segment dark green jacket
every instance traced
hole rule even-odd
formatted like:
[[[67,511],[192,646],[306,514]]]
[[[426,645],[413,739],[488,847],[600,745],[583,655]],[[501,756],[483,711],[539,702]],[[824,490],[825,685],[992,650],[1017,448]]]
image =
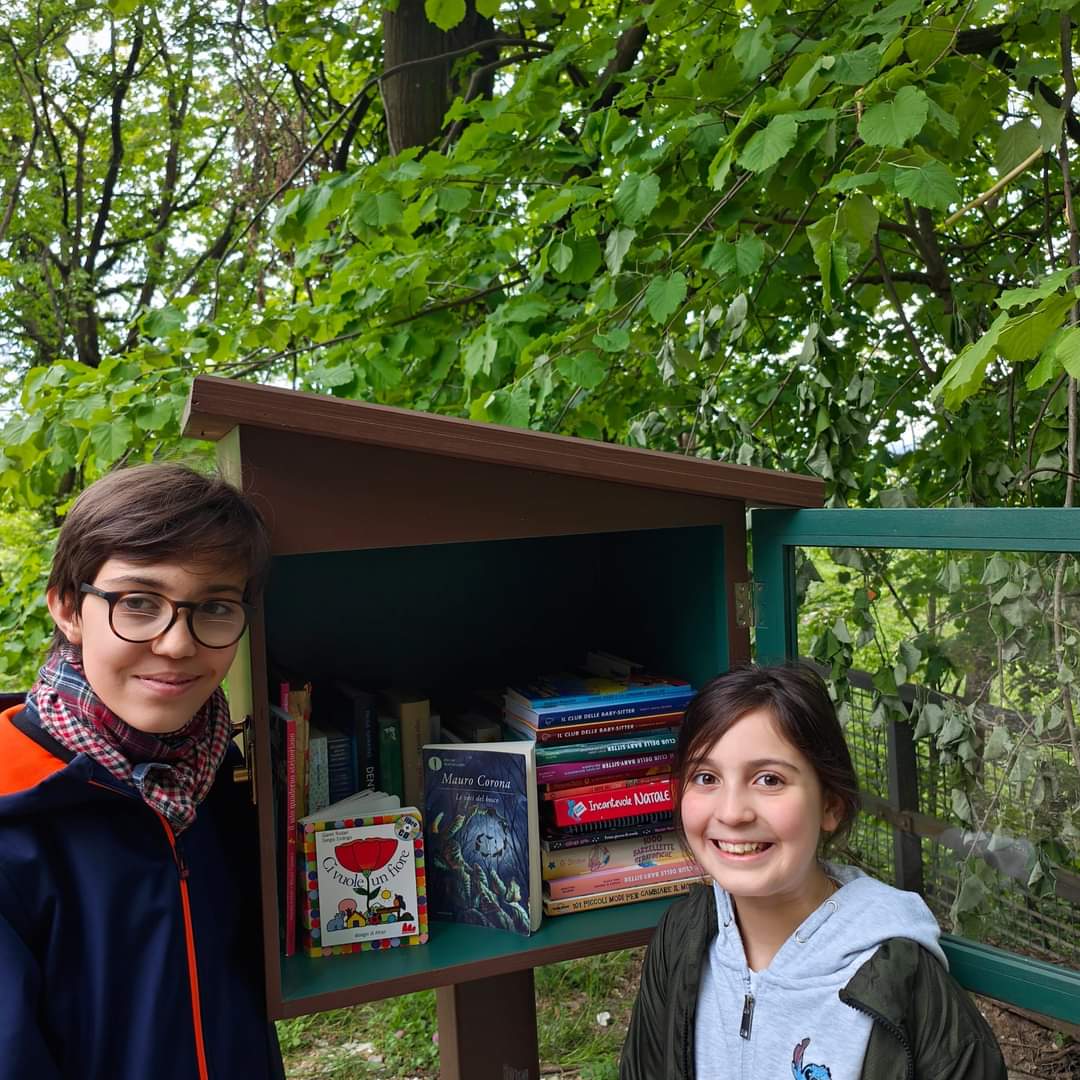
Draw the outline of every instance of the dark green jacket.
[[[939,962],[914,941],[898,938],[886,940],[840,992],[841,1001],[871,1016],[874,1022],[862,1070],[862,1080],[1007,1080],[1007,1070],[992,1032],[966,993],[946,973]],[[710,944],[718,931],[715,900],[711,887],[698,887],[671,907],[661,921],[648,950],[620,1066],[620,1080],[694,1080],[694,1059],[695,1008],[702,971]]]

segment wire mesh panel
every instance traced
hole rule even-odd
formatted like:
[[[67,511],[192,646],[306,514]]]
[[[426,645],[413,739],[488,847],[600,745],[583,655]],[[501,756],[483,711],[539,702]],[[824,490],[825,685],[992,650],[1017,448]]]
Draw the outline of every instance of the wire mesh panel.
[[[894,880],[898,835],[918,835],[924,896],[946,930],[1044,959],[1080,968],[1080,748],[1075,717],[1080,711],[1080,566],[1075,555],[835,548],[801,550],[796,559],[799,652],[817,663],[830,682],[840,710],[862,788],[873,812],[862,814],[849,840],[850,858],[884,880]],[[899,724],[914,737],[912,802],[898,804],[896,762],[889,760],[890,727]]]

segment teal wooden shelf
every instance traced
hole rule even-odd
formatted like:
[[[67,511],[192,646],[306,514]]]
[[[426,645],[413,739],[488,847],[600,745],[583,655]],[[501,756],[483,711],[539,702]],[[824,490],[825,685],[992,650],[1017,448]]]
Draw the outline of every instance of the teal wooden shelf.
[[[343,1004],[338,995],[347,994],[353,1004],[487,976],[523,970],[564,960],[646,943],[672,900],[663,899],[544,919],[539,930],[531,936],[432,920],[429,940],[425,945],[326,957],[295,956],[281,961],[284,1017],[322,1010],[325,996],[334,995],[336,1005]]]

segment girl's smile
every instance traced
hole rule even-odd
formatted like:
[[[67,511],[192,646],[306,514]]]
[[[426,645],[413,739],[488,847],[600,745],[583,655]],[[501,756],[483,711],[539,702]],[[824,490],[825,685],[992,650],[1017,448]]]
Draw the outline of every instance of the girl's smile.
[[[736,721],[692,769],[683,789],[680,810],[685,836],[698,862],[743,908],[746,904],[809,913],[819,904],[827,883],[816,854],[823,832],[832,832],[840,822],[835,800],[825,797],[812,763],[780,734],[769,711],[758,710],[749,712]]]

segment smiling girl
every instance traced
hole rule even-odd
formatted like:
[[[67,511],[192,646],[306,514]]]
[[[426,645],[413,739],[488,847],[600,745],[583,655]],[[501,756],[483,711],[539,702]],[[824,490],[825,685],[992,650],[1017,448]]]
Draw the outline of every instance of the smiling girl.
[[[920,896],[882,884],[852,868],[822,861],[821,850],[847,833],[859,809],[857,780],[834,707],[824,683],[809,668],[742,668],[708,682],[688,706],[676,753],[675,796],[683,838],[712,881],[671,906],[649,947],[621,1063],[620,1080],[892,1080],[1005,1080],[1005,1067],[993,1035],[965,992],[949,977],[936,922]]]

